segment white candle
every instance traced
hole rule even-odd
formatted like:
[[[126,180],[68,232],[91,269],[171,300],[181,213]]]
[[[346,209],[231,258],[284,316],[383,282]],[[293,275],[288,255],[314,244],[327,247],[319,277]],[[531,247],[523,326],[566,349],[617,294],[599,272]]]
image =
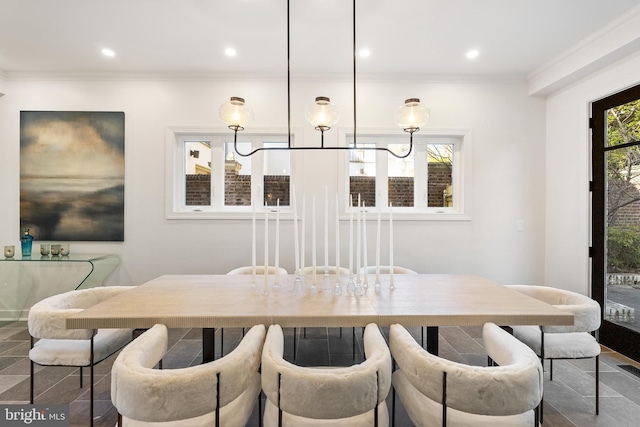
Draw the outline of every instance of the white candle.
[[[339,283],[340,279],[340,243],[339,220],[339,200],[337,192],[336,194],[336,208],[335,213],[336,211],[335,240],[335,247],[336,269],[336,282]]]
[[[265,205],[265,220],[264,227],[265,225],[264,238],[265,242],[264,249],[264,292],[267,293],[268,277],[268,264],[269,266],[268,259],[269,259],[268,252],[268,205]]]
[[[357,233],[356,248],[356,282],[360,284],[360,278],[361,256],[361,201],[360,194],[358,194],[357,206],[356,235]]]
[[[376,283],[379,283],[380,277],[379,279],[380,271],[380,256],[381,234],[381,210],[379,206],[378,207],[377,225],[376,248]]]
[[[329,217],[328,210],[328,189],[325,185],[325,212],[324,235],[324,262],[325,272],[329,271],[328,270],[328,265],[329,253],[328,246],[329,242],[328,237],[328,215]]]
[[[350,197],[349,228],[349,267],[350,275],[354,274],[353,273],[353,213],[352,209],[353,205],[353,198],[350,193]]]
[[[366,219],[366,208],[364,200],[362,206],[362,222],[363,244],[363,266],[365,271],[364,276],[364,284],[366,285],[368,284],[367,263],[367,242]]]
[[[294,249],[295,257],[294,255],[295,261],[295,274],[299,273],[300,264],[299,241],[298,227],[297,218],[297,202],[295,192],[295,188],[292,184],[292,194],[293,214],[294,220],[293,224],[294,230]]]
[[[394,264],[393,255],[394,257],[393,248],[394,244],[393,233],[392,207],[392,203],[390,203],[389,212],[389,226],[390,232],[389,230],[390,246],[389,253],[390,253],[389,257],[390,263],[390,286],[393,287],[394,285],[393,279],[394,275],[393,270],[394,272]]]
[[[316,202],[315,195],[312,199],[312,263],[313,283],[316,284],[316,225]]]
[[[254,200],[251,201],[252,207],[252,284],[256,284],[256,209],[255,205]]]
[[[306,197],[306,193],[303,196],[302,208],[301,229],[301,245],[300,270],[304,269],[305,263],[305,240],[306,232],[305,225]]]
[[[279,231],[280,203],[278,198],[277,200],[276,219],[275,242],[275,258],[274,262],[275,266],[275,284],[279,284],[279,235],[280,229]]]

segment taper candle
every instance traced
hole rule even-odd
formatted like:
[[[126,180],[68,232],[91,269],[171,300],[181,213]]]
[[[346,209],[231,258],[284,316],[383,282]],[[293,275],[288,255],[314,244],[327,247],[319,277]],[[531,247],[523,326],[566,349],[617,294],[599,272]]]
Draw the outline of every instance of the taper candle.
[[[336,192],[336,210],[335,208],[336,215],[335,220],[336,218],[335,233],[335,254],[336,264],[335,262],[336,268],[336,283],[339,283],[340,279],[340,247],[339,212],[339,198]]]
[[[269,263],[268,260],[269,258],[268,251],[268,206],[269,205],[265,204],[265,217],[264,228],[265,226],[264,235],[265,244],[264,247],[264,292],[267,293],[268,289],[268,267]]]
[[[389,254],[390,266],[390,287],[393,288],[394,286],[394,252],[393,254],[394,248],[393,228],[392,209],[393,205],[390,202],[389,213],[389,226],[390,232],[389,230],[390,246],[389,250],[390,256]]]
[[[300,265],[300,270],[304,269],[305,263],[305,243],[306,231],[305,227],[306,227],[305,221],[306,207],[305,209],[306,203],[306,194],[304,194],[302,204],[301,227],[301,245],[300,252],[301,250]]]
[[[293,213],[294,223],[293,221],[294,235],[294,242],[295,274],[299,274],[300,264],[299,241],[298,227],[297,208],[297,202],[295,188],[292,184],[292,195]]]
[[[328,270],[328,265],[329,253],[328,246],[329,242],[328,237],[328,215],[329,217],[328,208],[328,189],[325,185],[325,208],[324,239],[324,268],[326,273]]]
[[[360,275],[361,259],[361,198],[359,192],[357,202],[356,234],[357,238],[356,243],[356,282],[360,283],[361,279]]]
[[[350,193],[350,197],[349,228],[349,267],[350,275],[354,274],[353,273],[353,210],[352,212],[353,204],[353,197]]]
[[[252,265],[252,284],[255,285],[256,283],[256,209],[255,205],[254,200],[251,201],[252,207]]]
[[[317,283],[316,282],[316,225],[316,200],[314,195],[312,198],[312,257],[312,264],[313,284]]]
[[[380,279],[379,274],[380,276],[380,256],[381,234],[381,210],[378,205],[377,227],[376,244],[376,262],[375,260],[376,266],[376,283],[379,283]]]
[[[276,210],[276,219],[275,242],[275,258],[274,262],[275,268],[275,285],[279,284],[279,245],[280,223],[280,204],[279,199],[277,199]]]
[[[362,207],[362,222],[363,244],[363,258],[364,276],[364,280],[365,288],[368,284],[367,263],[367,241],[366,218],[366,204],[363,200]]]

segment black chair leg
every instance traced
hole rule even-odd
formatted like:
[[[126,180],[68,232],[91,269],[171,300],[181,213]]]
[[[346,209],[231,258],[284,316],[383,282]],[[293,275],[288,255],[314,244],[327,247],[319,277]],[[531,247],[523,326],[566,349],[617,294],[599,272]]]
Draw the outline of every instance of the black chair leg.
[[[30,403],[33,404],[34,402],[34,362],[30,360]]]
[[[90,343],[90,426],[93,427],[94,423],[94,337],[92,336]]]
[[[596,369],[595,373],[596,389],[596,415],[599,415],[599,355],[597,355],[595,359],[596,359]]]

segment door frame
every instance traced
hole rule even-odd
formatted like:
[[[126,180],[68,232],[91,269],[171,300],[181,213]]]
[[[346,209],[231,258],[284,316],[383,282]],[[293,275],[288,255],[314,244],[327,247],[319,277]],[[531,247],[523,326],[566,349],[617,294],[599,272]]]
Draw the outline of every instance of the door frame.
[[[607,177],[606,152],[612,150],[605,147],[605,140],[607,128],[606,110],[635,100],[640,99],[640,84],[598,100],[591,103],[591,161],[592,165],[591,200],[591,297],[600,304],[602,323],[599,334],[600,344],[640,362],[640,333],[604,319],[604,312],[606,304],[606,239],[607,190],[606,181]],[[616,150],[632,144],[614,146]]]

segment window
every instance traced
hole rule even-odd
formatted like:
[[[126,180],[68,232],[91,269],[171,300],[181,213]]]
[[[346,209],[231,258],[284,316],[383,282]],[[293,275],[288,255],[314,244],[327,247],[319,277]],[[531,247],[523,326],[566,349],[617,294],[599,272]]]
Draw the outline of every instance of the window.
[[[291,169],[291,156],[289,150],[262,151],[247,157],[241,156],[234,150],[233,133],[225,129],[199,132],[188,129],[168,128],[167,133],[167,191],[166,214],[168,219],[191,218],[217,218],[232,217],[237,218],[239,213],[252,211],[252,203],[258,206],[271,205],[290,206]],[[271,132],[248,133],[238,133],[237,148],[243,154],[261,147],[287,147],[287,134]]]
[[[405,158],[398,158],[385,151],[365,149],[371,147],[385,147],[399,154],[406,153],[409,148],[408,136],[365,131],[358,131],[358,146],[364,149],[349,150],[347,173],[348,179],[344,180],[347,191],[355,201],[359,195],[368,207],[380,207],[383,212],[391,206],[406,219],[469,219],[469,213],[465,206],[464,201],[470,190],[471,141],[470,132],[465,130],[444,132],[424,131],[414,135],[414,146],[410,155]],[[344,144],[353,145],[353,134],[340,134]]]

